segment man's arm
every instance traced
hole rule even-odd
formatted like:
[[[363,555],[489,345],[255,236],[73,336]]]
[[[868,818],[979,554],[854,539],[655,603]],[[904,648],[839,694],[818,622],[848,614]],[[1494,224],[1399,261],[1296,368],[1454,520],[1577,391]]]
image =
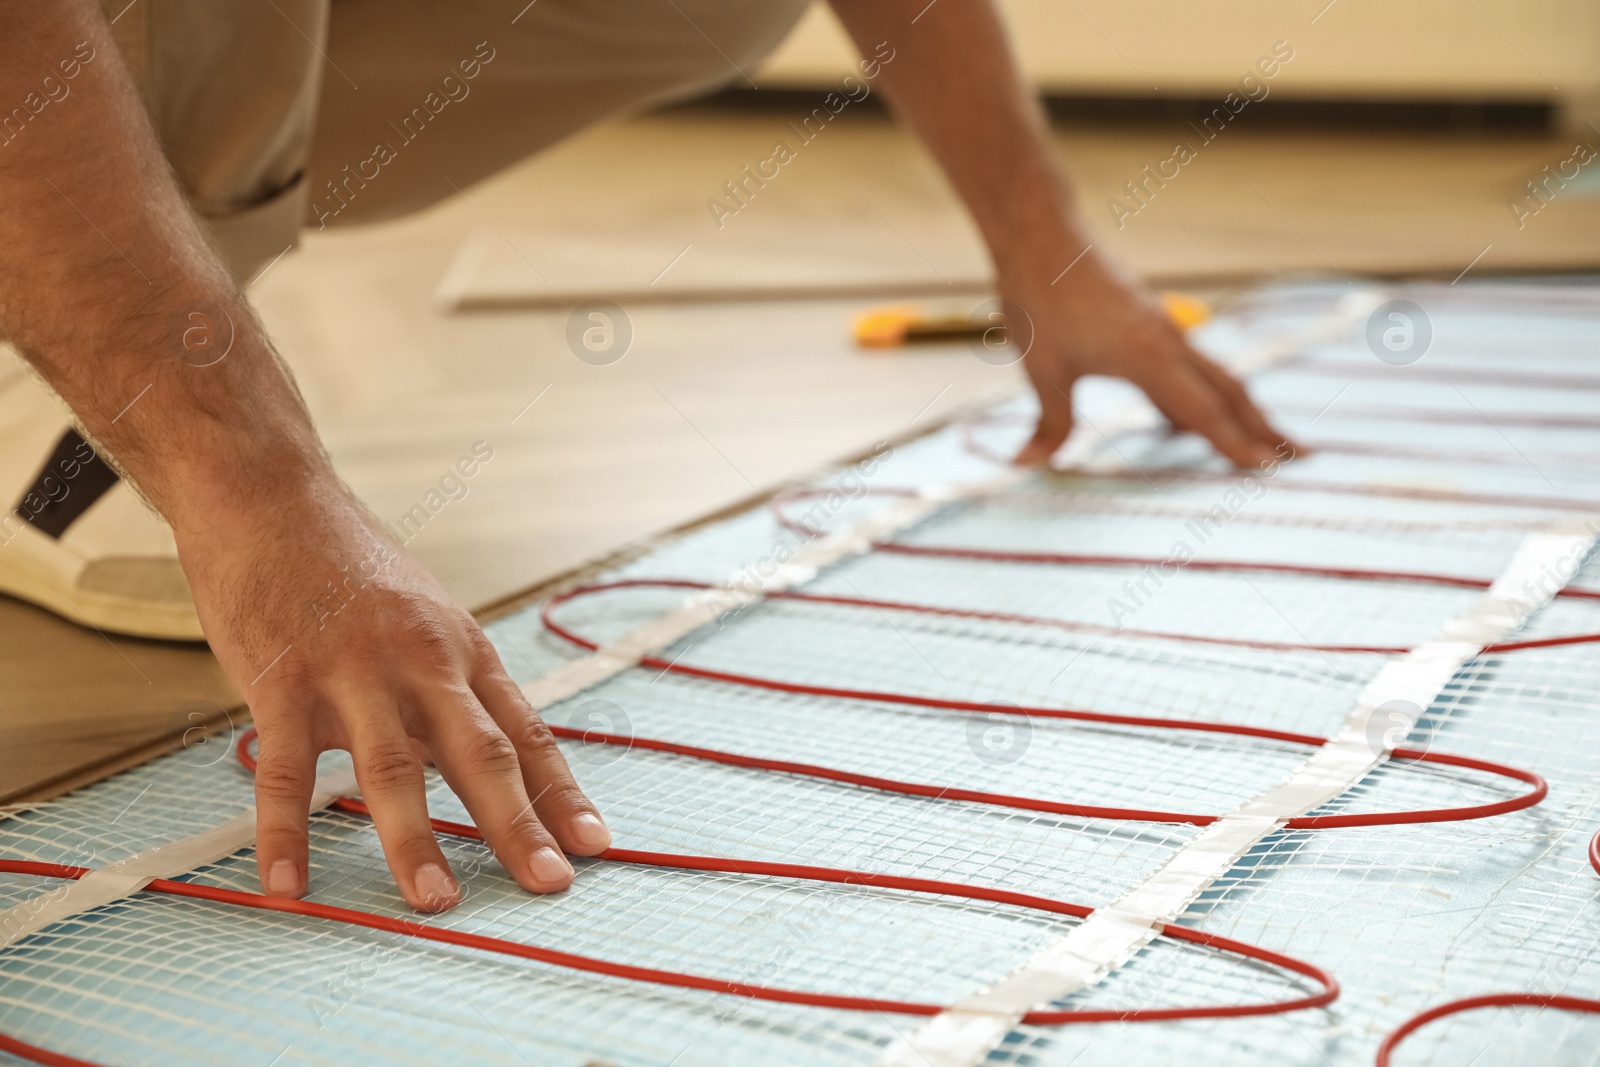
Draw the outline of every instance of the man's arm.
[[[101,13],[91,0],[0,7],[0,107],[23,106],[48,75],[71,91],[42,108],[0,151],[0,331],[43,375],[171,525],[209,642],[259,725],[258,855],[263,886],[274,895],[299,896],[307,887],[307,811],[319,751],[349,748],[396,882],[411,905],[432,910],[454,905],[460,893],[428,824],[419,743],[463,800],[507,871],[529,891],[556,891],[570,884],[571,868],[559,851],[592,855],[610,843],[604,824],[574,782],[557,748],[469,614],[455,607],[431,575],[395,548],[331,468],[292,380],[184,203]],[[203,322],[234,339],[226,357],[208,366],[185,347],[185,333]],[[350,597],[335,617],[316,611],[331,582]]]
[[[1176,426],[1201,433],[1235,464],[1250,465],[1281,459],[1285,438],[1268,424],[1237,380],[1190,347],[1143,285],[1094,249],[1078,222],[1069,185],[1055,163],[1041,109],[1021,78],[992,0],[831,0],[831,5],[865,56],[887,40],[895,58],[881,65],[879,77],[894,108],[928,146],[972,214],[992,254],[1001,298],[1029,315],[1036,333],[1023,365],[1038,394],[1042,413],[1036,432],[1016,459],[1023,464],[1043,463],[1062,444],[1072,427],[1071,391],[1076,379],[1087,374],[1116,375],[1137,384]]]

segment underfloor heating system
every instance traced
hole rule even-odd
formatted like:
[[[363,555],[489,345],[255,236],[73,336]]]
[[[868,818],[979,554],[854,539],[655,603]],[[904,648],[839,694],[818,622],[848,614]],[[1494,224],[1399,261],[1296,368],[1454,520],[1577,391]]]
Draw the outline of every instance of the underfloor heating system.
[[[431,783],[432,815],[467,899],[447,915],[412,914],[397,896],[341,755],[324,757],[306,902],[265,906],[250,846],[252,735],[243,727],[57,799],[5,812],[0,830],[0,1063],[123,1065],[308,1064],[756,1065],[1467,1065],[1600,1063],[1600,669],[1600,287],[1581,281],[1387,286],[1300,284],[1263,288],[1194,334],[1197,344],[1250,373],[1252,391],[1310,455],[1241,476],[1112,382],[1087,382],[1061,472],[1018,474],[1003,463],[1029,431],[1022,398],[828,472],[762,506],[678,536],[488,626],[506,664],[544,714],[617,841],[559,897],[528,896],[503,877],[444,784]],[[1407,364],[1381,345],[1393,299],[1421,306],[1432,330],[1428,351]]]

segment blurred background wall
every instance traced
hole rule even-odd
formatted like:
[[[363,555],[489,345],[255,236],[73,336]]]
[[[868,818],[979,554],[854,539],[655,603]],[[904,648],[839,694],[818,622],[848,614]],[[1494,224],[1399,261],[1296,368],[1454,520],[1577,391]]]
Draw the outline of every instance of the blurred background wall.
[[[1286,39],[1296,52],[1291,73],[1272,88],[1286,100],[1546,105],[1560,126],[1574,130],[1600,117],[1600,4],[1587,0],[1318,0],[1286,4],[1281,0],[1226,0],[1200,4],[1178,0],[999,0],[1011,27],[1014,45],[1025,70],[1043,92],[1055,95],[1168,99],[1224,94],[1273,42]],[[756,78],[762,87],[799,88],[832,84],[854,63],[853,48],[828,7],[819,3]]]

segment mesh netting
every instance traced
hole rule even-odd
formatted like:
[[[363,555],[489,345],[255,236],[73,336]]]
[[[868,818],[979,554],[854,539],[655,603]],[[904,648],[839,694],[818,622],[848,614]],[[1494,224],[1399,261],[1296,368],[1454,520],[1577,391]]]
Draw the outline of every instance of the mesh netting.
[[[1291,434],[1324,449],[1255,481],[1234,481],[1192,440],[1153,433],[1120,435],[1101,453],[1132,466],[1102,477],[1038,475],[989,498],[945,507],[888,546],[830,567],[795,599],[771,599],[687,636],[659,657],[547,710],[551,723],[634,738],[641,744],[561,743],[624,848],[825,866],[996,887],[1099,907],[1144,881],[1201,831],[1194,822],[1099,818],[884,789],[648,749],[646,740],[932,786],[1050,802],[1218,817],[1286,778],[1313,750],[1288,739],[1053,718],[1050,709],[1223,723],[1326,738],[1395,652],[1427,640],[1473,604],[1531,529],[1600,501],[1600,469],[1574,460],[1600,447],[1593,392],[1371,377],[1372,354],[1359,335],[1310,347],[1255,382]],[[1028,1065],[1364,1063],[1400,1022],[1439,1001],[1501,990],[1600,995],[1600,883],[1584,852],[1600,823],[1600,654],[1584,643],[1486,653],[1469,662],[1410,729],[1406,746],[1534,770],[1551,784],[1544,803],[1482,820],[1273,832],[1181,916],[1181,924],[1309,961],[1336,974],[1344,993],[1331,1007],[1256,1018],[1016,1027],[991,1061]],[[644,983],[317,920],[145,893],[61,922],[0,951],[0,1032],[104,1064],[436,1063],[440,1057],[543,1064],[870,1064],[919,1017],[788,1004]],[[311,900],[626,963],[810,992],[949,1005],[1015,971],[1080,920],[1001,904],[854,885],[581,860],[570,891],[543,899],[518,891],[476,841],[443,839],[467,898],[455,912],[419,919],[397,897],[370,823],[329,811],[311,818]],[[251,784],[224,736],[0,821],[0,858],[99,866],[205,829],[251,804]],[[985,477],[1028,430],[1021,402],[899,449],[866,477],[847,471],[840,491],[750,512],[667,543],[603,580],[717,580],[806,541],[792,520],[835,529],[876,510],[898,487]],[[1465,286],[1406,289],[1431,317],[1434,346],[1418,368],[1517,369],[1580,376],[1600,334],[1600,297],[1588,286]],[[1308,995],[1317,984],[1285,969],[1165,937],[1059,1007],[1090,1010],[1263,1003]],[[1398,1052],[1397,1064],[1600,1063],[1600,1018],[1511,1007],[1452,1017],[1422,1031]],[[1355,816],[1492,804],[1527,793],[1524,782],[1440,762],[1387,761],[1323,810]],[[1263,291],[1201,334],[1214,350],[1240,348],[1328,317],[1344,289],[1310,285]],[[635,584],[574,597],[552,611],[560,625],[594,642],[615,639],[681,602],[685,589]],[[488,627],[511,674],[527,683],[585,654],[525,609]],[[1562,597],[1527,619],[1516,641],[1600,633],[1600,600]],[[1226,562],[1447,575],[1460,583],[1199,567]],[[191,874],[200,884],[255,891],[255,863],[248,849]],[[61,883],[0,873],[0,909],[60,891]],[[1127,399],[1121,387],[1092,381],[1082,397],[1088,422]],[[468,821],[461,804],[436,780],[429,801],[437,819]],[[1562,417],[1570,426],[1496,424],[1495,412]],[[1569,588],[1600,591],[1600,560],[1589,560]],[[950,558],[940,548],[975,548],[1020,558]],[[1461,417],[1425,425],[1398,414],[1419,409]],[[1050,562],[1020,557],[1043,553],[1125,558]],[[736,673],[743,684],[689,672]]]

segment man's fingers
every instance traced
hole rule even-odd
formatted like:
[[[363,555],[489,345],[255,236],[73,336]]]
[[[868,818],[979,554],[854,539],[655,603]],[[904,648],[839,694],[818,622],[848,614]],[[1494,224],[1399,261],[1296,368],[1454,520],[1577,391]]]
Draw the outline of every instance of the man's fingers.
[[[1273,447],[1251,435],[1205,375],[1186,360],[1167,360],[1160,363],[1154,371],[1132,379],[1176,426],[1205,436],[1221,454],[1240,467],[1255,467],[1278,459]]]
[[[1021,467],[1034,467],[1046,465],[1070,434],[1073,427],[1073,412],[1071,402],[1072,382],[1062,386],[1054,381],[1035,378],[1034,383],[1040,404],[1040,415],[1033,435],[1012,460],[1013,465]]]
[[[299,898],[308,887],[308,813],[316,776],[316,753],[305,732],[283,729],[261,736],[255,780],[257,808],[257,851],[258,871],[263,891],[271,897]]]
[[[553,835],[546,829],[525,788],[520,750],[466,687],[432,692],[427,710],[430,727],[429,746],[444,777],[472,815],[472,819],[504,867],[520,885],[533,892],[558,892],[570,886],[574,872]]]
[[[497,667],[483,671],[474,681],[474,687],[485,708],[516,747],[527,791],[542,821],[569,854],[584,856],[594,855],[611,846],[611,834],[595,805],[588,799],[574,779],[552,733],[513,682]]]
[[[1229,372],[1202,354],[1190,349],[1191,364],[1207,379],[1228,405],[1233,414],[1253,437],[1274,449],[1279,458],[1286,458],[1304,451],[1270,423],[1241,382]]]
[[[460,901],[460,888],[450,871],[429,823],[422,766],[393,706],[380,705],[358,709],[346,718],[351,734],[351,749],[357,779],[380,838],[390,871],[408,903],[420,911],[437,912],[453,907]]]

